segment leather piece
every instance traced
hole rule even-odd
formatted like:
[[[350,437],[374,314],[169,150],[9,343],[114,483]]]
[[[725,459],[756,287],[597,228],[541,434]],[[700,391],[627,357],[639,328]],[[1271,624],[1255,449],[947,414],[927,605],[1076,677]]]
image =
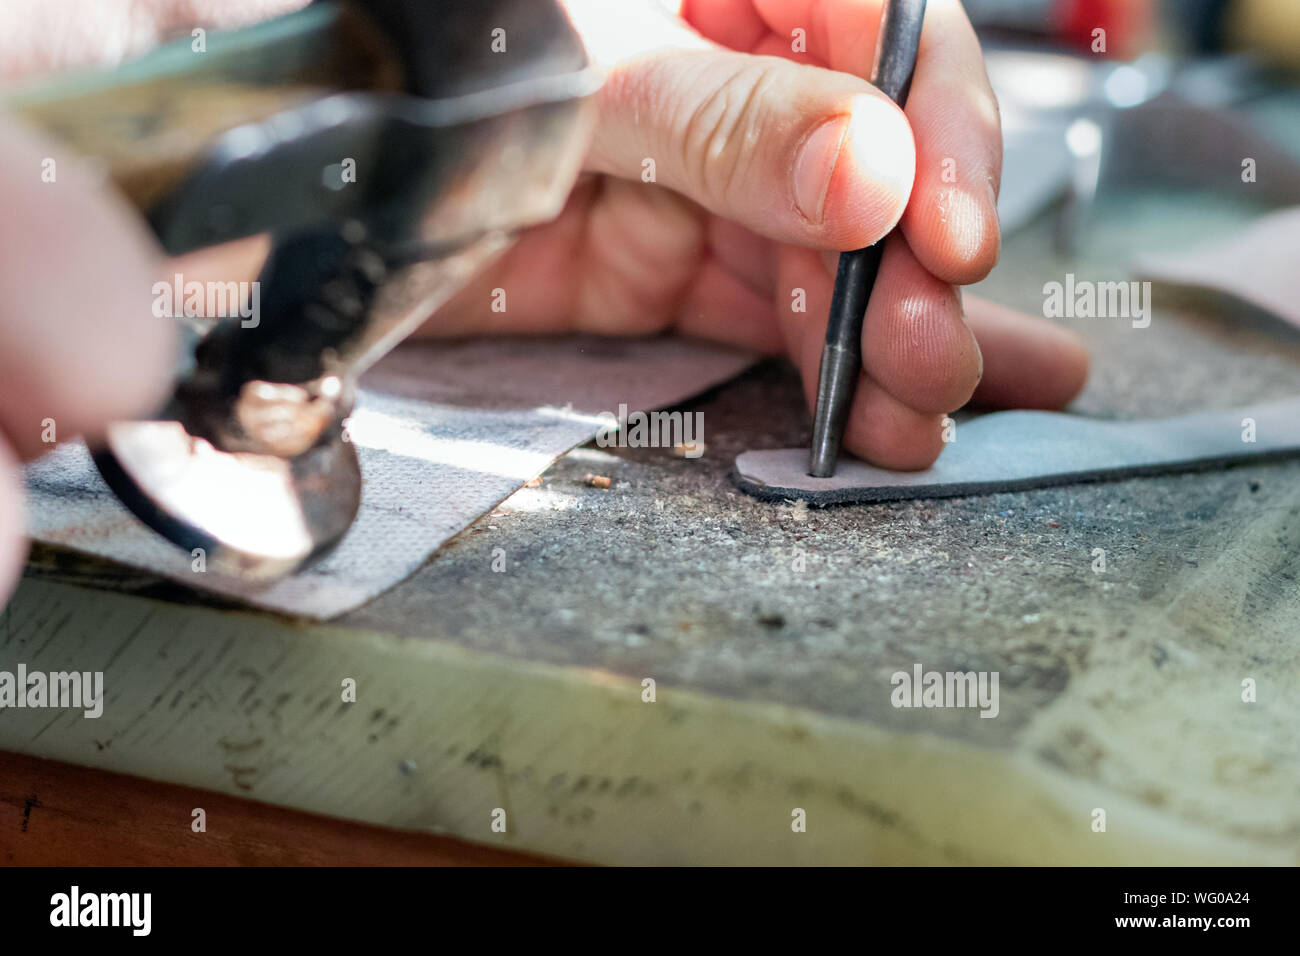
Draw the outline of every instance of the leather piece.
[[[1218,466],[1241,460],[1300,454],[1300,397],[1227,411],[1202,412],[1169,419],[1113,422],[1042,411],[1010,411],[991,413],[957,425],[954,440],[930,469],[917,472],[898,472],[877,468],[851,458],[841,459],[834,477],[814,478],[806,474],[808,450],[804,448],[744,452],[736,458],[734,478],[742,490],[761,498],[777,500],[802,499],[813,505],[975,495]],[[1245,419],[1253,419],[1255,442],[1243,440]]]
[[[744,371],[757,360],[754,353],[670,337],[619,339],[572,336],[552,339],[486,339],[441,343],[405,342],[366,374],[349,430],[361,460],[364,486],[361,507],[354,525],[335,550],[305,570],[266,586],[194,571],[191,556],[145,527],[117,501],[94,469],[84,444],[68,442],[27,467],[29,535],[38,540],[115,561],[256,607],[324,620],[360,606],[414,572],[439,546],[510,495],[559,456],[597,435],[604,412],[616,413],[621,403],[636,411],[677,404]]]
[[[1300,269],[1296,268],[1300,243],[1300,206],[1262,216],[1242,232],[1225,237],[1220,236],[1182,252],[1163,254],[1150,253],[1140,258],[1133,269],[1138,277],[1199,289],[1211,289],[1247,302],[1300,328]]]

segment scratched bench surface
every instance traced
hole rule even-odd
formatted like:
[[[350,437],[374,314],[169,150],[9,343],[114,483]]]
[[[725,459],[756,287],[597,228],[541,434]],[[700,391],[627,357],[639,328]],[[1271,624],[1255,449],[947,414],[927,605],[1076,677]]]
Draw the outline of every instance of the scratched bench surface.
[[[691,462],[662,449],[578,449],[450,543],[413,577],[364,608],[319,628],[206,604],[168,585],[103,568],[104,589],[69,586],[65,557],[44,552],[6,615],[2,660],[74,660],[72,649],[107,648],[110,705],[101,726],[12,711],[0,721],[0,746],[374,822],[448,830],[471,839],[602,861],[1159,862],[1300,860],[1297,621],[1300,617],[1300,461],[999,495],[817,510],[752,501],[729,483],[730,462],[740,450],[805,443],[808,419],[794,373],[771,362],[685,408],[704,413],[706,456]],[[1157,290],[1151,327],[1136,330],[1124,319],[1073,320],[1095,351],[1094,377],[1075,410],[1108,417],[1160,416],[1271,399],[1300,392],[1300,333],[1266,317]],[[1054,259],[1046,220],[1008,239],[1001,264],[979,293],[1039,313],[1046,281],[1123,279],[1132,253],[1240,225],[1257,212],[1236,194],[1180,196],[1153,189],[1103,198],[1079,257]],[[926,670],[999,672],[999,716],[982,720],[976,710],[894,708],[889,677],[919,664]],[[358,704],[340,704],[336,688],[347,675],[358,679]],[[488,812],[505,806],[516,828],[490,832]],[[791,835],[791,808],[809,811],[808,833]],[[1109,809],[1107,834],[1089,828],[1095,808]],[[644,679],[656,681],[656,703],[642,702]],[[1258,685],[1254,704],[1241,700],[1245,678]],[[586,473],[609,476],[609,489],[589,487]]]

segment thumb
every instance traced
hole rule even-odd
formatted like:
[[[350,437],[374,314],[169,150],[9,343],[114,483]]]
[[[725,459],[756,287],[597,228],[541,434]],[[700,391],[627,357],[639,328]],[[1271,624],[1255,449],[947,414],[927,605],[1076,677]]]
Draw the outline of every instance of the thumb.
[[[915,149],[910,128],[901,110],[865,80],[847,74],[771,57],[732,52],[710,45],[678,20],[662,26],[645,34],[643,52],[620,50],[601,93],[599,117],[587,166],[590,170],[665,185],[686,195],[713,212],[771,238],[826,249],[854,249],[873,244],[897,224],[910,194],[915,166]],[[584,30],[598,59],[600,35]]]

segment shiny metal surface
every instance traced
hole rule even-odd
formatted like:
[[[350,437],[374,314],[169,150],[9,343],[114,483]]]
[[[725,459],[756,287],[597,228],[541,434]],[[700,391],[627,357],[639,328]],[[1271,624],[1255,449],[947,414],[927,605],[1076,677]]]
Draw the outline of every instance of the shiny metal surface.
[[[195,343],[169,403],[148,421],[115,423],[93,456],[105,480],[140,519],[184,549],[202,548],[208,569],[255,579],[276,578],[319,558],[347,532],[359,505],[363,480],[345,429],[359,375],[417,327],[487,261],[508,246],[512,232],[558,214],[577,176],[590,133],[599,76],[558,5],[527,0],[494,0],[472,5],[373,0],[356,6],[387,41],[403,75],[402,89],[333,91],[224,131],[190,158],[182,179],[161,198],[150,192],[147,214],[165,248],[175,253],[269,230],[274,246],[259,281],[260,314],[255,322],[220,317]],[[296,49],[346,40],[349,30],[332,29],[327,3],[292,16],[303,28]],[[511,40],[510,57],[464,40],[502,26]],[[251,31],[284,46],[285,31],[272,22]],[[356,180],[345,181],[336,173],[342,156],[355,160]],[[160,84],[159,72],[136,64],[130,69]],[[373,31],[366,28],[367,60],[374,60]]]

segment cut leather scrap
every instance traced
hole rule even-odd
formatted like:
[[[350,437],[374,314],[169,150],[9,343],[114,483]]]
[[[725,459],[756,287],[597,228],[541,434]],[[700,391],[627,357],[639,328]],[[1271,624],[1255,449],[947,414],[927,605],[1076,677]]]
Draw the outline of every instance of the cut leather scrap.
[[[1242,232],[1226,237],[1220,237],[1176,254],[1147,254],[1135,262],[1134,271],[1141,278],[1224,293],[1251,304],[1300,328],[1300,269],[1296,269],[1297,251],[1300,247],[1300,206],[1263,216]]]
[[[742,490],[764,499],[801,499],[813,505],[975,495],[1211,467],[1242,460],[1300,454],[1300,396],[1231,410],[1201,412],[1168,419],[1113,422],[1043,411],[1008,411],[989,414],[958,425],[953,440],[930,469],[912,472],[887,471],[850,458],[840,460],[835,476],[817,479],[807,474],[808,448],[750,451],[736,457],[734,478]]]
[[[414,572],[439,547],[574,446],[590,440],[620,404],[640,410],[676,404],[745,370],[757,360],[754,353],[670,337],[623,339],[571,336],[548,339],[478,339],[459,342],[404,342],[366,374],[349,430],[362,463],[364,492],[357,520],[337,548],[312,567],[269,585],[197,572],[190,555],[149,530],[118,502],[96,472],[84,444],[68,442],[27,467],[29,534],[37,540],[115,561],[256,607],[307,617],[326,619],[358,607]]]

